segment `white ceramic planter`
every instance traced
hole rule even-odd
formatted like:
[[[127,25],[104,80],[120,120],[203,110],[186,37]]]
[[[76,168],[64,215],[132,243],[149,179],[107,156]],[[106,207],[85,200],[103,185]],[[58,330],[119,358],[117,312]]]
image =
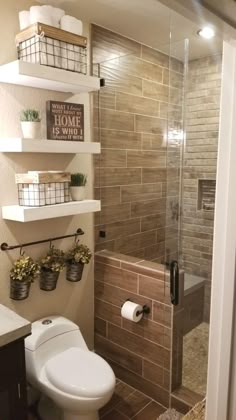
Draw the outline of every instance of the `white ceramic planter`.
[[[41,122],[35,122],[21,121],[21,125],[23,136],[24,138],[35,139],[40,139],[41,137]]]
[[[71,186],[70,188],[70,192],[72,200],[75,201],[81,201],[85,199],[85,186]]]

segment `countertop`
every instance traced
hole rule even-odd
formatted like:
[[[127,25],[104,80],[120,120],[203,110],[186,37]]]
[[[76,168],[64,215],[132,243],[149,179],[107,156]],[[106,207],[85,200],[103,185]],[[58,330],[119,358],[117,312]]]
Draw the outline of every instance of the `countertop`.
[[[31,323],[17,314],[13,311],[1,304],[0,305],[0,347],[1,347],[22,337],[26,336],[31,333]]]

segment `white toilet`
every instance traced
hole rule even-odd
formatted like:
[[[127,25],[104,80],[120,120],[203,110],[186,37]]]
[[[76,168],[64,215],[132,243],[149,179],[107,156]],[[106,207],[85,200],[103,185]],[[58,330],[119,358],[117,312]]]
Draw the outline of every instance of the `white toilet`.
[[[62,409],[65,420],[98,420],[98,410],[106,404],[110,399],[113,393],[115,386],[115,376],[109,364],[99,356],[89,350],[85,342],[78,326],[66,318],[59,316],[50,316],[46,319],[44,318],[32,323],[32,334],[25,339],[26,371],[28,380],[31,385],[39,390],[46,396],[50,398],[56,405]]]

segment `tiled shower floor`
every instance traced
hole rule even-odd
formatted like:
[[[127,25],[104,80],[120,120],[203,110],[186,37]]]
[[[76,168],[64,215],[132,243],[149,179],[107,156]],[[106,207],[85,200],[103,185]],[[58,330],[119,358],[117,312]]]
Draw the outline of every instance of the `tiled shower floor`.
[[[183,348],[183,369],[182,384],[187,388],[195,392],[204,396],[206,395],[207,372],[208,356],[208,348],[209,328],[209,324],[205,323],[201,323],[201,324],[185,335],[184,339]]]

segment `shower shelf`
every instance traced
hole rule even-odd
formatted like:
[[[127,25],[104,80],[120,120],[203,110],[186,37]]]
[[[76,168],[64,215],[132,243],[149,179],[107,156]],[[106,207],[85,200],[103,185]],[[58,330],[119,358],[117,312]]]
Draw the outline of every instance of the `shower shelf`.
[[[41,207],[25,207],[17,205],[5,206],[2,207],[2,217],[3,219],[21,222],[29,222],[60,217],[69,216],[100,211],[101,206],[99,200],[85,200],[81,201],[76,201],[60,204],[43,206]]]
[[[63,153],[67,154],[71,153],[78,154],[99,154],[101,149],[100,144],[101,143],[91,142],[63,141],[59,141],[42,139],[34,139],[12,138],[6,139],[0,139],[0,152],[19,153],[19,152],[32,153]]]

